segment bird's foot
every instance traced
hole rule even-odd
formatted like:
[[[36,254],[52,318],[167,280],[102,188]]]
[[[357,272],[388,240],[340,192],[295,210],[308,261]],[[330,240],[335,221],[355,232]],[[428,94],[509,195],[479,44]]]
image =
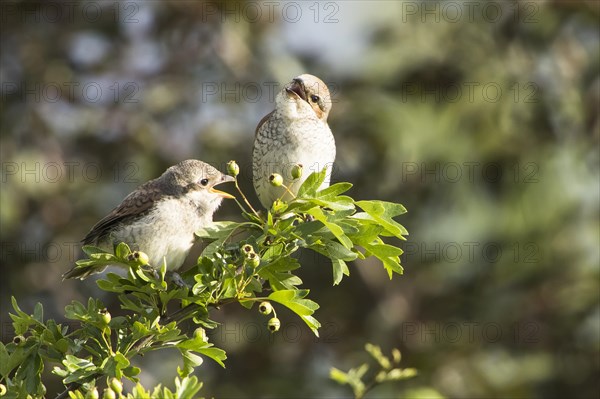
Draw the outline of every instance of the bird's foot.
[[[313,216],[309,214],[302,214],[302,218],[304,219],[304,222],[311,222],[315,220],[314,216]]]
[[[156,269],[152,268],[151,271],[153,275],[154,279],[159,280],[160,280],[161,277],[159,273]]]
[[[171,271],[167,273],[170,275],[170,279],[174,284],[180,288],[189,288],[188,284],[186,283],[178,273],[174,271]]]

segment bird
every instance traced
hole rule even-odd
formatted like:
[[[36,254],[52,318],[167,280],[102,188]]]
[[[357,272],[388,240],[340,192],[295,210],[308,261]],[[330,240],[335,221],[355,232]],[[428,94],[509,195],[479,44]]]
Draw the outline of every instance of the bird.
[[[198,160],[191,159],[183,161],[169,168],[159,177],[144,183],[127,196],[123,201],[106,216],[93,226],[82,241],[83,244],[96,246],[106,251],[112,251],[117,244],[124,242],[133,250],[138,250],[147,254],[149,266],[155,270],[161,268],[164,260],[168,271],[174,271],[180,268],[195,241],[195,232],[211,223],[215,212],[224,198],[235,198],[230,194],[213,188],[222,183],[234,181],[233,177],[224,174],[208,164]],[[75,267],[63,275],[63,279],[74,278],[84,279],[90,275],[102,272],[107,266],[91,267]]]
[[[259,200],[264,207],[268,209],[276,199],[289,200],[293,198],[285,188],[295,195],[301,185],[311,172],[319,172],[327,166],[327,176],[320,188],[328,187],[331,173],[336,154],[335,140],[327,122],[332,105],[330,93],[326,84],[318,77],[308,74],[303,74],[296,77],[277,94],[275,100],[275,110],[263,117],[256,128],[253,149],[253,184]],[[283,176],[283,186],[277,187],[269,182],[275,173]],[[299,164],[304,172],[300,178],[294,179],[292,175],[292,169]]]

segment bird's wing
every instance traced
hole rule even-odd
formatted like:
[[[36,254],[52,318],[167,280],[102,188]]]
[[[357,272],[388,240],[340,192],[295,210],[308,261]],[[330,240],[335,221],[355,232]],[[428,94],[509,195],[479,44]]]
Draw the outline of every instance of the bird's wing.
[[[263,117],[259,122],[256,128],[255,132],[255,136],[257,135],[259,130],[262,126],[270,117],[275,111],[272,111]]]
[[[157,187],[149,183],[153,181],[141,186],[125,198],[120,205],[115,208],[106,216],[94,225],[82,241],[86,245],[94,244],[99,239],[109,233],[112,228],[120,223],[143,215],[159,200],[166,195]]]

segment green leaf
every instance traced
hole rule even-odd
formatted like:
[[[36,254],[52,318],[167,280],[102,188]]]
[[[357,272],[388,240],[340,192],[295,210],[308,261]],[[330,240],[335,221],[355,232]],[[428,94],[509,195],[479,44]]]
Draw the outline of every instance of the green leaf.
[[[120,379],[122,376],[122,370],[130,365],[129,361],[124,355],[117,351],[114,355],[106,358],[101,366],[103,373],[109,376],[115,377]]]
[[[38,302],[35,306],[34,309],[33,318],[41,324],[42,322],[43,324],[43,308],[42,304]]]
[[[66,378],[62,379],[64,384],[69,384],[73,382],[80,381],[90,377],[98,372],[98,368],[94,364],[94,363],[87,359],[82,359],[72,355],[66,355],[66,356],[62,363],[66,367],[69,372]]]
[[[44,325],[33,317],[22,311],[19,307],[15,298],[11,296],[11,301],[14,309],[17,314],[16,315],[11,313],[9,315],[13,321],[12,325],[16,335],[21,335],[25,333],[29,329],[31,325],[35,325],[39,327],[43,327]]]
[[[363,222],[359,220],[358,233],[350,235],[350,236],[354,243],[362,246],[367,245],[372,243],[379,238],[380,233],[385,229],[378,224],[363,223]]]
[[[298,277],[288,272],[278,272],[268,269],[262,269],[259,274],[262,277],[268,280],[270,287],[275,291],[286,290],[290,290],[295,288],[295,286],[302,284],[302,280]]]
[[[101,289],[108,292],[122,293],[129,290],[123,286],[124,283],[128,283],[129,281],[121,276],[114,273],[107,273],[106,278],[107,280],[100,279],[96,281],[97,286]]]
[[[322,190],[317,193],[317,198],[323,199],[326,198],[334,197],[349,190],[353,186],[351,183],[343,182],[339,182],[341,183],[336,183]]]
[[[395,368],[386,373],[385,377],[385,381],[396,381],[400,380],[407,379],[414,377],[419,373],[415,368],[407,368],[403,369]],[[435,396],[427,396],[435,398]],[[437,397],[441,397],[441,395]]]
[[[350,261],[357,259],[357,254],[339,243],[334,241],[329,241],[325,243],[327,255],[333,260],[337,260]]]
[[[349,385],[352,389],[356,398],[362,398],[365,392],[366,387],[361,378],[365,375],[369,368],[367,364],[362,364],[360,367],[351,369],[346,373],[338,369],[332,367],[330,370],[330,378],[339,383],[343,385]]]
[[[184,364],[182,369],[178,365],[177,371],[181,377],[185,377],[192,373],[196,367],[202,364],[203,360],[200,356],[195,354],[188,350],[181,350],[182,355]]]
[[[312,221],[308,222],[305,222],[298,225],[295,229],[295,233],[298,234],[303,237],[307,237],[316,233],[320,230],[322,230],[324,227],[322,223],[317,221]]]
[[[57,340],[55,344],[53,345],[54,349],[55,349],[63,354],[64,354],[68,351],[69,347],[69,341],[66,339],[62,338],[62,339]]]
[[[355,218],[366,220],[371,220],[379,224],[388,232],[394,236],[404,240],[404,235],[408,235],[408,231],[400,224],[396,222],[393,218],[406,212],[406,210],[402,205],[394,203],[382,201],[357,201],[356,204],[368,214],[358,213],[352,216]]]
[[[115,256],[120,259],[122,260],[126,260],[127,256],[131,253],[131,249],[130,248],[126,243],[122,242],[120,242],[115,249]]]
[[[66,318],[70,319],[79,320],[85,320],[84,316],[86,312],[86,308],[80,302],[76,301],[72,301],[71,304],[67,305],[65,308],[65,314]]]
[[[270,245],[267,249],[261,256],[262,261],[271,262],[272,258],[276,258],[278,256],[282,254],[283,248],[284,247],[281,243],[276,245]]]
[[[298,277],[290,273],[292,271],[300,267],[298,261],[290,256],[286,256],[278,259],[272,263],[262,266],[258,270],[258,275],[263,278],[269,281],[271,288],[276,291],[283,290],[293,290],[298,285],[302,284],[302,280]]]
[[[239,223],[228,221],[222,221],[218,222],[213,222],[207,226],[203,227],[195,233],[199,238],[203,238],[213,240],[226,237],[231,234],[231,232],[239,226]]]
[[[12,371],[12,368],[10,368],[9,358],[9,354],[4,344],[5,343],[0,342],[0,377],[5,378],[9,375],[8,374]]]
[[[95,268],[102,268],[109,265],[123,264],[128,265],[128,263],[123,261],[123,260],[112,254],[95,247],[87,246],[86,245],[85,250],[89,257],[88,259],[80,259],[75,262],[77,269],[97,267]],[[122,246],[121,251],[125,250]],[[127,245],[123,243],[123,245]]]
[[[321,326],[320,322],[312,316],[301,316],[302,319],[307,325],[311,330],[316,337],[320,337],[319,336],[318,330]]]
[[[321,207],[328,208],[335,211],[347,211],[355,209],[354,202],[350,197],[343,196],[339,196],[339,197],[323,199],[297,200],[299,202],[306,201],[310,203]]]
[[[66,366],[69,371],[74,371],[78,369],[85,368],[95,367],[95,366],[90,360],[86,359],[79,358],[75,356],[71,355],[66,355],[65,358],[62,363]]]
[[[83,252],[89,257],[94,254],[101,253],[107,253],[107,252],[98,247],[86,245],[82,247]]]
[[[360,232],[360,222],[354,219],[349,218],[345,218],[336,222],[342,229],[345,234],[355,243],[355,238]]]
[[[226,239],[226,237],[222,237],[212,242],[204,248],[203,252],[201,253],[201,257],[212,258],[218,250],[222,247],[224,242]]]
[[[29,354],[33,349],[31,348],[26,349],[22,347],[16,347],[9,356],[8,363],[3,365],[9,372],[20,366],[24,361]]]
[[[382,369],[389,370],[392,366],[390,359],[383,354],[380,346],[371,344],[370,342],[365,345],[365,350],[378,362]]]
[[[210,258],[222,247],[224,243],[230,236],[234,230],[241,226],[239,223],[228,221],[223,221],[219,222],[214,222],[202,228],[195,233],[198,238],[209,240],[214,242],[206,246],[201,255],[205,257]]]
[[[224,368],[225,368],[224,362],[227,358],[226,353],[225,351],[219,348],[215,347],[203,347],[205,348],[198,349],[197,352],[212,359]]]
[[[362,201],[357,201],[356,204],[368,213],[378,215],[388,219],[398,216],[402,214],[406,213],[406,208],[401,204],[384,201],[376,200]]]
[[[223,362],[227,357],[225,351],[219,348],[213,347],[213,344],[207,342],[202,334],[195,335],[191,338],[180,342],[175,346],[183,352],[188,351],[193,351],[210,358],[222,366],[220,367],[226,368]],[[196,361],[195,356],[189,356],[190,363],[187,366],[192,366],[192,361]],[[195,365],[200,365],[201,362]]]
[[[130,366],[123,369],[123,375],[132,380],[135,381],[137,380],[136,376],[140,374],[141,370],[140,368],[132,366]]]
[[[348,380],[348,374],[334,367],[333,366],[330,370],[330,378],[340,384],[346,384]]]
[[[44,390],[41,380],[41,375],[43,368],[43,362],[41,357],[36,350],[32,350],[20,365],[15,376],[16,379],[24,380],[27,392],[34,395],[37,394],[42,394]]]
[[[398,260],[393,258],[394,257],[387,257],[389,258],[381,259],[384,267],[388,273],[389,278],[392,279],[393,273],[398,273],[396,274],[402,275],[403,273],[403,269]]]
[[[377,244],[363,244],[364,248],[366,249],[368,254],[372,254],[382,261],[384,267],[388,273],[389,278],[391,279],[394,273],[403,274],[403,269],[400,263],[398,256],[404,252],[399,248],[394,247],[387,244],[379,243]]]
[[[328,221],[326,217],[321,208],[312,208],[307,212],[311,215],[317,220],[324,224],[327,229],[329,229],[340,242],[344,246],[349,249],[353,247],[353,243],[344,233],[342,228],[335,224]]]
[[[175,381],[176,390],[175,391],[175,396],[182,399],[195,398],[198,391],[202,388],[203,384],[198,381],[197,377],[192,376],[190,377],[186,377],[182,379],[176,378]]]
[[[339,284],[344,275],[349,276],[349,270],[345,262],[355,260],[358,256],[358,254],[348,249],[337,242],[333,241],[326,241],[324,245],[319,243],[309,246],[309,248],[327,257],[332,261],[333,273],[333,285]]]
[[[383,243],[379,244],[368,244],[364,245],[365,249],[374,254],[379,258],[391,257],[395,257],[399,256],[403,253],[402,249],[386,244]]]
[[[271,293],[268,298],[273,301],[281,304],[291,310],[302,318],[317,337],[318,335],[318,328],[320,327],[320,323],[315,318],[311,316],[319,307],[317,303],[308,299],[303,299],[308,295],[309,291],[307,290],[282,290]]]
[[[326,167],[319,172],[312,172],[299,188],[297,196],[301,198],[304,197],[315,197],[317,189],[321,186],[324,181],[326,177],[327,171]]]
[[[333,285],[338,285],[341,281],[343,277],[343,275],[349,276],[349,270],[346,263],[343,260],[339,259],[332,259],[333,273]]]

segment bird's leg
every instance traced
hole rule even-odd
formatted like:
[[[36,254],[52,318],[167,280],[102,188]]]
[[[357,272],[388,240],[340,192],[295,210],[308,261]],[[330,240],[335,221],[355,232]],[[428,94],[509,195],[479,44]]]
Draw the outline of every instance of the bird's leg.
[[[173,271],[167,271],[168,275],[169,273],[170,279],[174,284],[180,288],[190,288],[188,285],[177,272]]]
[[[144,265],[140,267],[144,272],[148,273],[152,273],[153,278],[157,280],[160,280],[160,276],[157,269],[153,267],[150,265]]]

